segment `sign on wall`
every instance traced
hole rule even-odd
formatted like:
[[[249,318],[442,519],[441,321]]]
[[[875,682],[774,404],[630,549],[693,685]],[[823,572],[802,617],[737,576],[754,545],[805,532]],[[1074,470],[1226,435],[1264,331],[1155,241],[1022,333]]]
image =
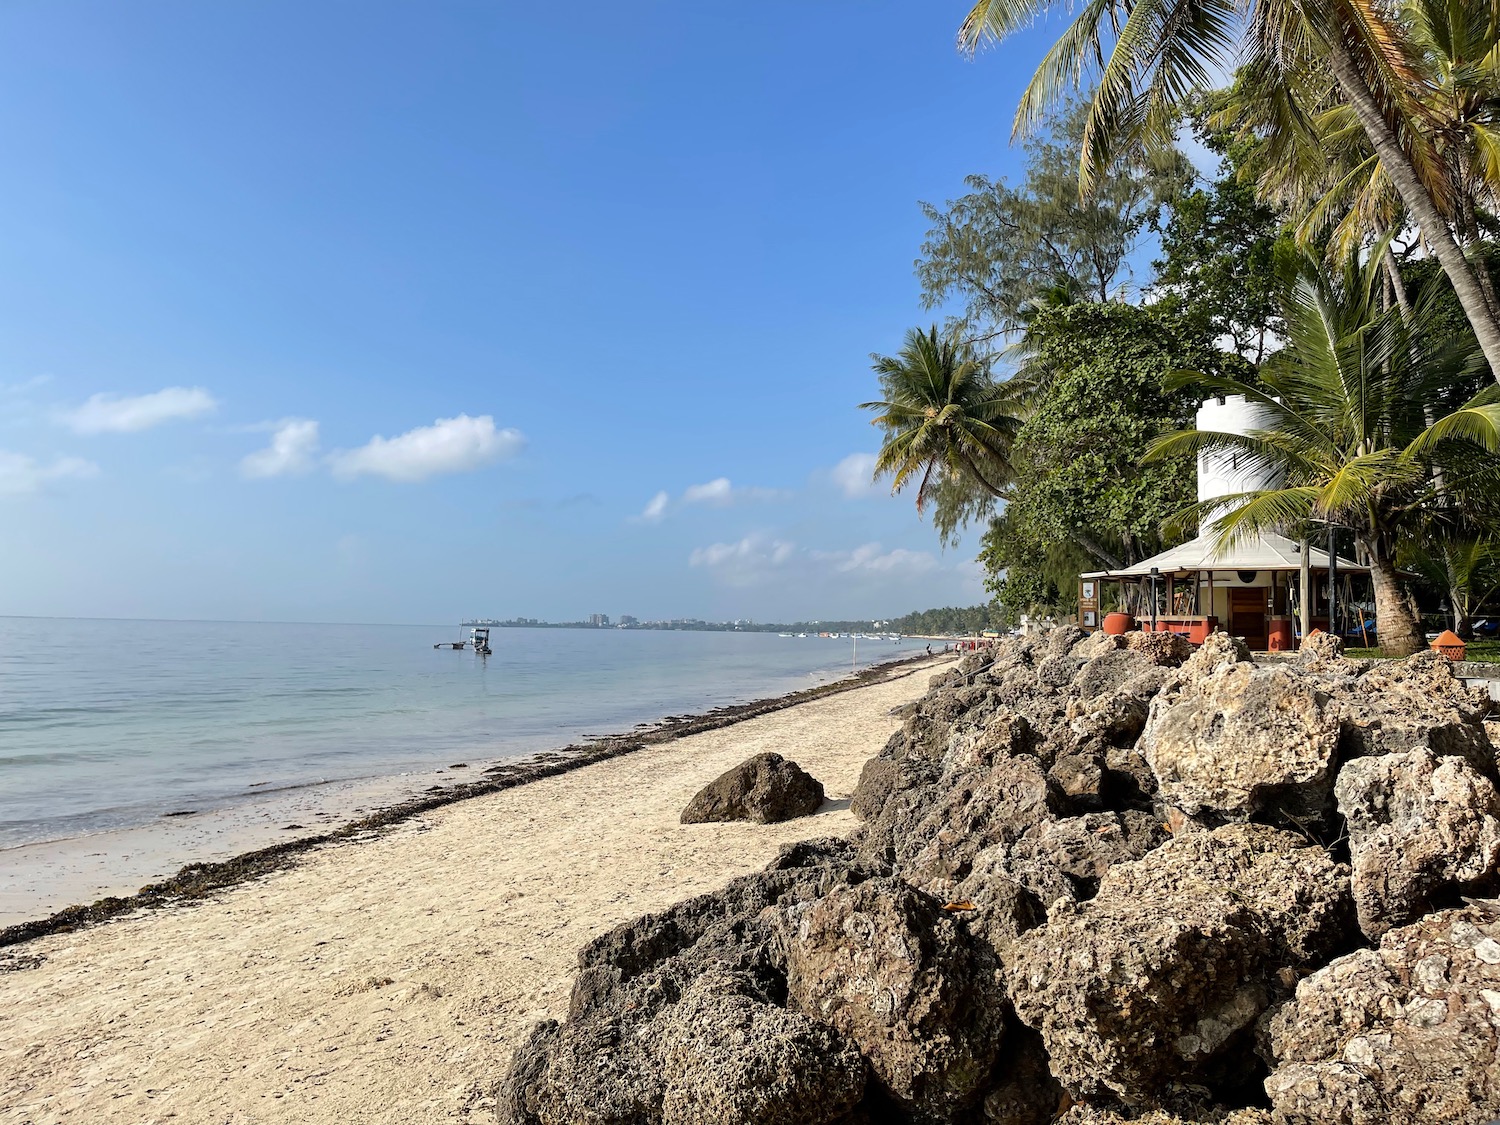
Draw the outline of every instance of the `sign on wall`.
[[[1080,589],[1078,602],[1079,624],[1083,629],[1096,629],[1099,625],[1099,590],[1095,580],[1083,579],[1080,583]]]

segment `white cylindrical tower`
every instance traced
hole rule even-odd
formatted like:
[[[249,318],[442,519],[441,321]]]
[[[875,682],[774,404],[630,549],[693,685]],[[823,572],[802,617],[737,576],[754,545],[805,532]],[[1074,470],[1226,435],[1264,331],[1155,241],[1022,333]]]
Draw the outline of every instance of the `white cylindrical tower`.
[[[1252,465],[1243,454],[1222,450],[1201,450],[1198,456],[1197,475],[1197,494],[1200,502],[1244,492],[1277,487],[1281,482],[1280,474]],[[1250,401],[1241,395],[1203,400],[1196,416],[1196,428],[1201,431],[1212,431],[1242,434],[1267,427],[1268,413],[1262,404]]]

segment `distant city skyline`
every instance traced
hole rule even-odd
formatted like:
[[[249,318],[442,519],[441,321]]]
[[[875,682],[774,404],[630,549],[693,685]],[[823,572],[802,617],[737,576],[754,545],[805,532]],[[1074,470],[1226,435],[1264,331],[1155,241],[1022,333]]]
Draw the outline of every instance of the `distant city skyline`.
[[[898,3],[620,8],[368,6],[205,6],[170,0],[140,8],[69,0],[0,10],[0,136],[8,155],[0,217],[0,614],[262,620],[434,622],[486,612],[566,618],[580,606],[629,606],[638,618],[800,620],[983,601],[975,534],[945,553],[908,498],[892,499],[868,482],[878,437],[856,405],[876,392],[868,353],[896,349],[906,329],[941,317],[921,308],[911,266],[926,228],[917,204],[960,195],[965,173],[1015,174],[1007,114],[1030,59],[960,59],[952,41],[960,10]]]

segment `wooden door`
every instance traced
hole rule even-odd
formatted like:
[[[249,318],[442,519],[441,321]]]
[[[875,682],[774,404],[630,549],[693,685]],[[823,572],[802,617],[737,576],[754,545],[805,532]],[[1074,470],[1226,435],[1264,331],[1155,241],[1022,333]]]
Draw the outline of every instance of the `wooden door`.
[[[1229,588],[1229,614],[1228,631],[1231,635],[1242,637],[1252,650],[1265,651],[1268,643],[1268,629],[1267,622],[1269,589],[1262,587],[1250,588]]]

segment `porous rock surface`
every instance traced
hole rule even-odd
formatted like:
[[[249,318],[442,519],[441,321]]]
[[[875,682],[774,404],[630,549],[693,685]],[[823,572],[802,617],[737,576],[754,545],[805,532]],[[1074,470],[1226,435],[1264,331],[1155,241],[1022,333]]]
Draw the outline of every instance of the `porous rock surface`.
[[[937,676],[863,774],[850,805],[862,825],[852,838],[789,845],[765,871],[605,934],[583,949],[566,1019],[539,1024],[498,1086],[499,1120],[517,1125],[641,1125],[701,1121],[749,1125],[1268,1125],[1478,1125],[1500,1115],[1500,924],[1481,896],[1500,888],[1500,815],[1493,706],[1430,653],[1395,663],[1347,660],[1335,638],[1315,636],[1296,658],[1253,662],[1241,643],[1218,633],[1197,649],[1167,634],[1112,637],[1064,626],[970,654]],[[753,770],[710,785],[704,804],[727,808],[757,788]]]
[[[1456,905],[1458,893],[1487,891],[1500,865],[1500,795],[1491,781],[1461,757],[1436,757],[1426,748],[1351,761],[1340,771],[1336,789],[1339,810],[1347,822],[1353,869],[1353,891],[1362,930],[1372,938],[1444,905]]]
[[[1242,1083],[1247,1075],[1236,1069],[1248,1053],[1255,1022],[1273,1000],[1285,974],[1307,971],[1344,947],[1352,913],[1347,871],[1301,838],[1263,825],[1237,825],[1180,835],[1139,860],[1116,865],[1106,873],[1093,900],[1055,905],[1044,924],[1019,937],[1008,949],[1006,971],[1015,1008],[1021,1021],[1040,1029],[1055,1074],[1065,1087],[1084,1096],[1113,1095],[1132,1105],[1150,1101],[1154,1091],[1183,1080],[1211,1086]]]
[[[1183,675],[1154,699],[1138,748],[1155,774],[1162,797],[1191,815],[1210,810],[1240,820],[1275,804],[1293,805],[1296,813],[1317,813],[1327,802],[1341,727],[1326,692],[1310,679],[1287,669],[1261,667],[1248,660],[1233,660],[1199,676]]]
[[[1385,934],[1376,949],[1361,949],[1326,966],[1299,984],[1295,999],[1270,1022],[1271,1046],[1278,1064],[1266,1082],[1277,1125],[1483,1125],[1500,1112],[1500,911],[1492,904],[1438,913]]]
[[[901,880],[885,878],[837,889],[818,901],[797,905],[786,913],[788,1007],[824,1022],[857,1044],[868,1061],[873,1078],[911,1121],[950,1121],[982,1094],[993,1072],[1005,1031],[1004,1000],[998,961],[979,943],[970,941],[937,901]]]
[[[696,794],[680,817],[683,824],[738,820],[749,820],[761,823],[774,823],[812,814],[820,808],[825,798],[824,786],[795,763],[775,753],[766,752],[756,755],[715,779]]]

